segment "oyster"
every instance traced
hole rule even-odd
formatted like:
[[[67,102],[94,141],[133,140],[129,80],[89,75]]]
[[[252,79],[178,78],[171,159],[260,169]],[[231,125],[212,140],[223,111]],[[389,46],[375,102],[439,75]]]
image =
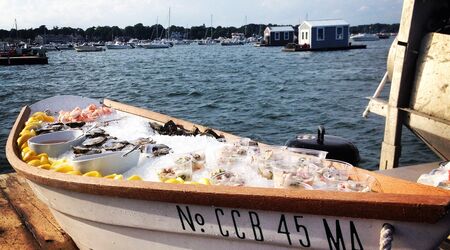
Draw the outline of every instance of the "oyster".
[[[36,130],[36,134],[44,134],[52,132],[60,131],[64,129],[64,124],[62,123],[51,123],[37,129]]]
[[[197,170],[203,169],[205,164],[205,157],[204,153],[200,152],[202,153],[198,152],[200,153],[191,153],[192,159],[192,166],[194,171]]]
[[[104,145],[103,148],[104,149],[108,151],[119,151],[123,149],[128,145],[130,144],[129,142],[125,141],[120,141],[118,142],[113,142],[108,145]]]
[[[162,130],[163,126],[163,125],[158,124],[160,123],[153,122],[149,122],[150,127],[154,130],[158,132],[160,132]]]
[[[83,127],[86,123],[82,121],[80,122],[71,122],[65,123],[65,125],[71,128],[79,128]]]
[[[102,152],[102,150],[97,148],[92,148],[80,146],[75,146],[73,147],[72,148],[76,158],[77,157],[83,155],[98,154]]]
[[[245,180],[239,176],[230,171],[228,171],[223,169],[219,169],[213,172],[212,171],[211,178],[212,182],[216,185],[235,186],[242,186],[245,184]]]
[[[106,132],[104,132],[106,131],[100,128],[93,128],[93,129],[85,133],[86,137],[94,138],[97,137],[103,136],[107,136]]]
[[[216,138],[214,139],[224,138],[224,136],[223,135],[219,135],[213,130],[209,128],[208,128],[204,130],[205,131],[199,134],[209,136]]]
[[[97,136],[99,137],[90,138],[85,140],[82,144],[83,146],[88,147],[99,146],[106,142],[107,138],[104,136]]]
[[[186,181],[190,181],[192,177],[192,168],[187,167],[183,165],[177,165],[175,166],[161,169],[157,174],[158,176],[161,181],[165,181],[168,179],[176,178],[180,177],[182,179]]]
[[[166,155],[170,153],[171,148],[166,145],[162,144],[157,144],[152,147],[152,152],[155,157],[163,155]]]
[[[152,144],[156,143],[152,138],[148,137],[149,138],[139,138],[136,142],[136,144],[143,145],[148,144]]]

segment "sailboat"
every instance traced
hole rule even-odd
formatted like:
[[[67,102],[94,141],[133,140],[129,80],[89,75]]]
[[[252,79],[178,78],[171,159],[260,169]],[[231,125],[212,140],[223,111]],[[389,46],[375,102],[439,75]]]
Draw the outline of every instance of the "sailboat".
[[[198,44],[199,45],[214,45],[216,44],[214,40],[213,39],[213,31],[212,20],[213,16],[211,14],[211,37],[206,37],[208,38],[199,41]]]
[[[171,47],[170,44],[164,42],[160,40],[160,39],[158,36],[158,28],[159,30],[158,22],[158,18],[157,16],[156,27],[156,35],[157,39],[152,41],[149,43],[140,44],[142,45],[140,46],[146,49],[166,49]],[[169,10],[169,20],[170,18],[170,8]]]
[[[221,45],[224,46],[231,46],[240,45],[244,45],[246,41],[247,25],[247,16],[245,16],[245,20],[244,33],[232,33],[231,35],[231,39],[227,39],[221,42]]]

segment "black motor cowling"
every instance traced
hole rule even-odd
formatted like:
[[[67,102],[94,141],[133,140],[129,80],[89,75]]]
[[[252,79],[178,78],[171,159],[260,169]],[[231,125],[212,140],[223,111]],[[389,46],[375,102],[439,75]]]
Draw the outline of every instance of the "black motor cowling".
[[[319,126],[317,136],[310,134],[301,134],[294,138],[287,141],[285,145],[290,148],[304,148],[325,151],[329,152],[325,158],[339,160],[347,162],[353,165],[357,165],[360,160],[359,152],[357,148],[353,143],[346,139],[341,137],[329,135],[325,135],[325,129],[323,126]]]

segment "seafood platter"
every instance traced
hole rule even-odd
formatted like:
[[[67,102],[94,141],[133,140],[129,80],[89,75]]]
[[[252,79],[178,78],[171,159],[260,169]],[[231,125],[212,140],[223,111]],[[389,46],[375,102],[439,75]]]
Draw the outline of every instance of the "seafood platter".
[[[398,233],[392,243],[395,247],[406,248],[414,244],[428,248],[437,244],[449,233],[450,192],[376,174],[337,160],[325,159],[327,152],[268,145],[147,110],[123,104],[106,99],[101,101],[77,96],[55,96],[23,108],[10,134],[7,145],[7,158],[18,173],[25,177],[38,197],[47,204],[61,226],[81,249],[99,248],[120,249],[131,245],[136,248],[206,248],[205,243],[213,243],[220,248],[237,248],[310,247],[318,249],[339,248],[379,248],[380,232],[386,224],[392,225]]]

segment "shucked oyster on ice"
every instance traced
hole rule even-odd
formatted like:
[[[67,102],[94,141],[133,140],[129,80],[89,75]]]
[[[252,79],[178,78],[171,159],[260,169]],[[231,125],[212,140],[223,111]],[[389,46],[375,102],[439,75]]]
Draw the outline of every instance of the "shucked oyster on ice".
[[[102,153],[102,150],[98,148],[92,148],[81,146],[74,146],[73,148],[72,146],[73,152],[75,154],[75,158],[76,157],[83,155],[99,154]]]
[[[168,179],[174,178],[178,178],[179,177],[186,181],[190,181],[192,178],[193,167],[192,166],[192,156],[188,154],[184,155],[178,156],[173,160],[173,165],[169,167],[164,168],[158,171],[157,174],[160,180],[164,182]]]
[[[90,138],[85,140],[82,144],[83,146],[88,147],[99,146],[106,142],[107,138],[104,136],[97,136],[99,137]]]
[[[242,186],[245,184],[245,180],[241,177],[230,171],[229,171],[222,169],[217,169],[217,170],[211,173],[211,180],[215,185],[236,186]]]
[[[156,157],[169,154],[171,152],[171,148],[166,145],[162,144],[157,144],[153,145],[149,145],[147,148],[147,153],[151,153],[150,152]]]
[[[106,131],[100,128],[94,128],[85,133],[86,137],[93,138],[101,136],[108,136],[108,134],[106,134]]]
[[[191,160],[192,162],[193,171],[199,170],[204,168],[205,162],[205,154],[202,152],[195,152],[190,154],[192,158]]]
[[[274,187],[280,188],[291,187],[307,189],[313,189],[312,186],[315,178],[315,174],[307,168],[297,168],[291,167],[283,168],[273,167],[273,175]]]

